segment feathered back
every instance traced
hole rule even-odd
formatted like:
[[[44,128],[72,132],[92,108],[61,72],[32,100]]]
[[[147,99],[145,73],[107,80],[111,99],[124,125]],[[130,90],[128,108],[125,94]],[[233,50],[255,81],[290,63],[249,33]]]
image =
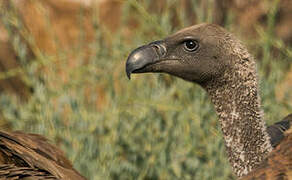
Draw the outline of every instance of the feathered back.
[[[248,174],[248,175],[241,178],[243,180],[262,180],[275,179],[287,180],[292,179],[292,129],[290,126],[292,119],[292,114],[290,114],[281,121],[272,126],[276,126],[273,128],[278,128],[279,131],[277,131],[280,138],[277,138],[276,133],[273,135],[271,139],[273,143],[273,137],[276,147],[262,163],[254,170]],[[287,130],[285,129],[290,128]]]
[[[0,131],[0,178],[9,178],[36,177],[46,179],[64,179],[73,180],[86,179],[78,173],[72,166],[71,162],[65,157],[63,152],[58,148],[48,142],[46,138],[36,134],[28,134],[20,132],[15,132],[11,133]]]
[[[274,124],[270,126],[268,126],[267,130],[270,137],[271,143],[274,148],[282,141],[285,136],[285,132],[289,129],[290,129],[292,118],[292,114],[291,114],[287,116],[283,119],[283,120]]]

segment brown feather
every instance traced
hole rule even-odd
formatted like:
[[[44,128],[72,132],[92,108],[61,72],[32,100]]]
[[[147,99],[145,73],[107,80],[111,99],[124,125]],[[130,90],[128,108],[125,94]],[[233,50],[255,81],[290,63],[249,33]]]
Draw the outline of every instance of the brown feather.
[[[0,178],[11,179],[20,179],[24,178],[41,179],[56,179],[73,180],[86,179],[78,173],[72,166],[71,162],[65,157],[63,152],[58,148],[47,141],[47,139],[42,136],[35,134],[28,134],[20,132],[10,132],[0,131]]]
[[[291,128],[287,131],[286,135],[282,141],[269,155],[257,168],[248,174],[248,175],[241,178],[243,180],[285,180],[292,179],[292,128]]]

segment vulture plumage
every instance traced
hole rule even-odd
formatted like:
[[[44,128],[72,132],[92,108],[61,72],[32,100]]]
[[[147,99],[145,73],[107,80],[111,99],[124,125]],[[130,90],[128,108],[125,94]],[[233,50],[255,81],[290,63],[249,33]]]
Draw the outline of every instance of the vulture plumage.
[[[65,157],[63,152],[58,148],[47,141],[47,139],[42,136],[35,134],[28,134],[20,132],[10,132],[0,131],[0,179],[9,179],[13,180],[20,179],[49,179],[72,180],[85,180],[85,178],[76,171],[72,166],[71,162]]]
[[[213,24],[199,24],[181,30],[176,33],[165,38],[140,47],[131,52],[126,63],[126,73],[129,78],[134,73],[161,72],[176,76],[185,80],[196,83],[206,90],[209,95],[217,113],[223,134],[226,149],[229,161],[234,172],[238,177],[242,177],[250,173],[250,177],[254,177],[259,173],[263,174],[268,173],[271,168],[275,168],[274,173],[269,176],[285,177],[292,166],[292,139],[292,135],[290,136],[289,131],[291,116],[276,124],[267,128],[263,118],[263,114],[261,109],[257,78],[256,65],[254,58],[249,54],[245,46],[235,37],[220,26]],[[284,160],[281,168],[277,162],[283,158],[285,159],[285,154],[291,157]],[[288,135],[282,133],[287,130]]]

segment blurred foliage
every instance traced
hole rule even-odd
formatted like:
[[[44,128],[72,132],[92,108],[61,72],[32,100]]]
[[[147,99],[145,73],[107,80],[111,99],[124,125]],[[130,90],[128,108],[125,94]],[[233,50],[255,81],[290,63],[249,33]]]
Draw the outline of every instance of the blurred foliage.
[[[131,81],[127,79],[124,71],[125,61],[130,51],[142,44],[165,36],[183,27],[191,24],[185,17],[184,11],[179,11],[179,25],[173,29],[172,25],[171,10],[158,14],[148,12],[150,4],[146,1],[129,0],[123,5],[122,18],[122,24],[131,16],[139,17],[140,25],[135,30],[130,40],[118,32],[111,35],[111,42],[106,44],[107,30],[99,26],[100,22],[96,18],[92,18],[95,24],[95,42],[89,45],[94,53],[86,61],[83,56],[75,58],[73,68],[70,58],[60,49],[57,57],[39,52],[33,61],[24,58],[25,46],[17,41],[17,37],[12,37],[15,41],[14,46],[22,60],[21,72],[24,79],[32,86],[34,91],[30,99],[26,102],[21,102],[16,96],[1,94],[0,105],[5,120],[10,124],[12,129],[42,134],[61,147],[80,172],[90,179],[217,179],[234,179],[226,157],[221,133],[213,107],[205,92],[198,86],[167,75],[154,74],[134,75]],[[287,64],[291,62],[291,47],[281,47],[283,51],[274,56],[271,50],[275,46],[281,44],[281,40],[273,36],[273,21],[275,10],[271,10],[267,29],[259,29],[260,39],[251,42],[259,47],[251,51],[255,54],[262,54],[263,61],[259,61],[260,88],[265,116],[269,124],[279,120],[292,111],[291,105],[284,101],[277,101],[274,94],[276,85],[284,76],[288,68]],[[200,16],[200,10],[196,8],[200,22],[204,21],[211,22],[210,16]],[[15,16],[7,13],[7,25],[12,24],[16,21],[9,21],[9,16]],[[175,5],[178,1],[168,0],[167,5]],[[232,23],[232,19],[225,24],[228,29]],[[60,71],[70,75],[63,77]],[[80,43],[84,42],[80,36]]]

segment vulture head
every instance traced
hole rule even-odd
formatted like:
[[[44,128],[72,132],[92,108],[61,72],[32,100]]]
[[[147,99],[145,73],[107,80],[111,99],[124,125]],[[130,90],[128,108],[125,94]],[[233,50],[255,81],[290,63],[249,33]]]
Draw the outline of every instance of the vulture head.
[[[226,149],[229,161],[234,172],[239,178],[255,170],[247,179],[261,179],[260,177],[271,179],[285,179],[291,172],[291,168],[286,168],[291,166],[291,144],[286,137],[270,155],[270,153],[273,149],[272,145],[276,146],[285,137],[282,133],[291,127],[289,116],[282,121],[267,129],[265,122],[262,117],[262,113],[258,88],[256,66],[255,61],[238,39],[224,29],[214,24],[200,24],[183,29],[172,35],[162,40],[153,42],[135,49],[129,56],[126,63],[126,71],[128,78],[133,73],[162,72],[167,73],[198,84],[202,86],[208,93],[217,113],[225,142]],[[288,135],[292,140],[292,134]]]
[[[260,104],[260,99],[258,95],[256,65],[255,61],[238,39],[221,27],[214,24],[200,24],[180,30],[176,33],[165,38],[140,47],[134,50],[129,56],[126,63],[126,71],[128,78],[133,73],[162,72],[196,83],[202,86],[208,93],[217,113],[221,127],[229,160],[234,171],[238,177],[246,174],[256,167],[267,155],[272,149],[270,141],[262,115]]]
[[[214,24],[201,24],[193,26],[181,30],[174,34],[162,40],[153,42],[135,49],[129,56],[126,63],[126,72],[129,79],[132,73],[161,72],[170,74],[181,78],[190,81],[203,85],[216,78],[220,78],[226,69],[232,69],[232,59],[239,59],[237,58],[231,58],[234,54],[231,48],[235,46],[230,44],[233,43],[231,36],[228,32],[219,26]]]

